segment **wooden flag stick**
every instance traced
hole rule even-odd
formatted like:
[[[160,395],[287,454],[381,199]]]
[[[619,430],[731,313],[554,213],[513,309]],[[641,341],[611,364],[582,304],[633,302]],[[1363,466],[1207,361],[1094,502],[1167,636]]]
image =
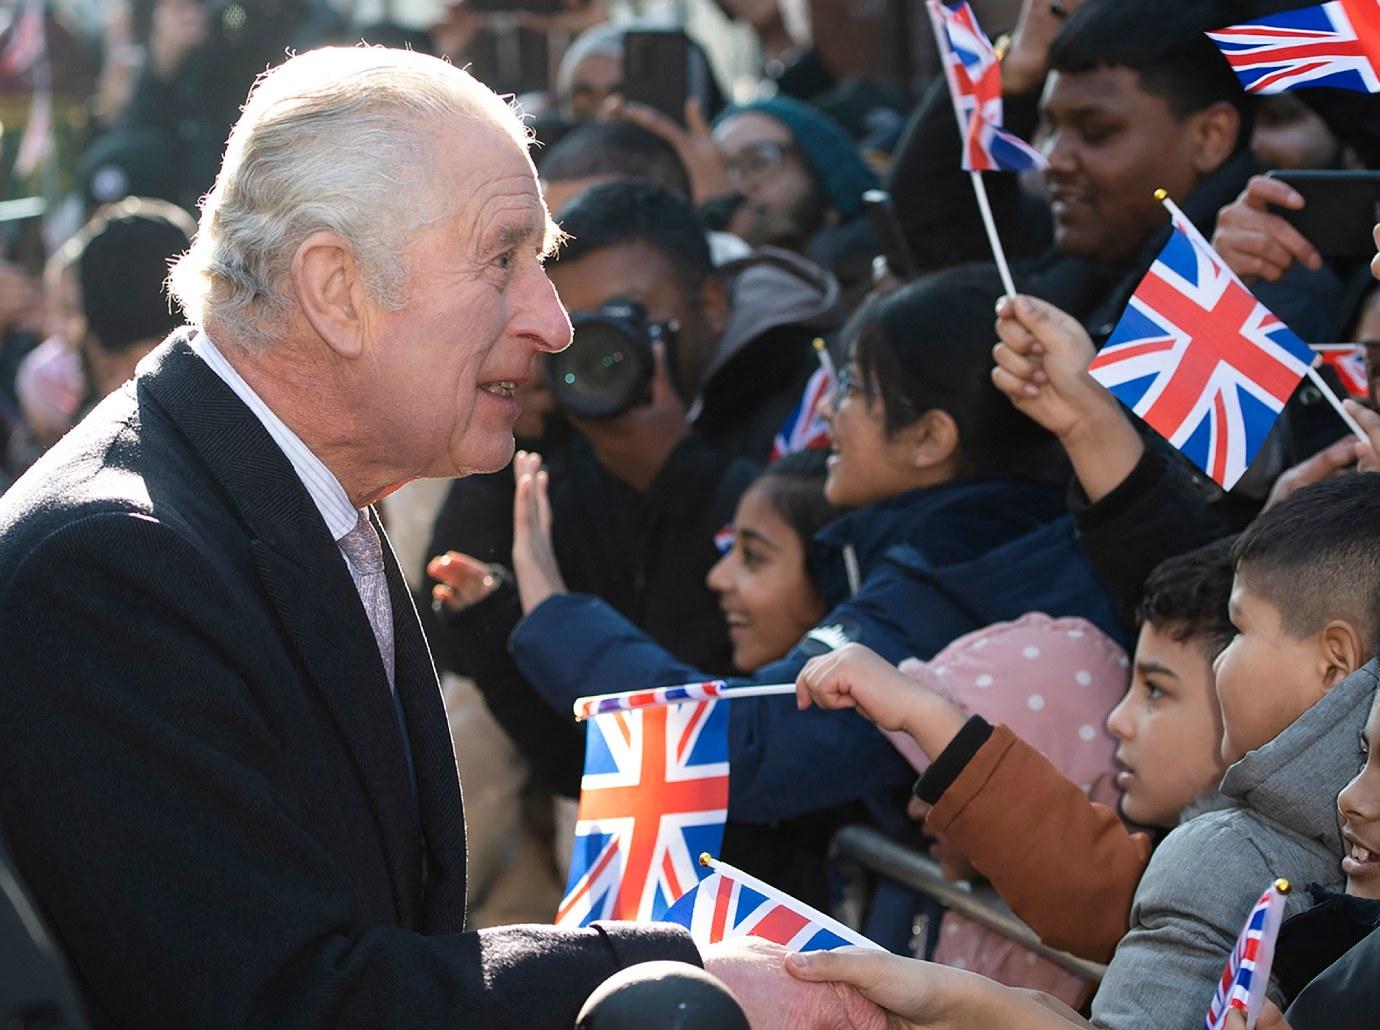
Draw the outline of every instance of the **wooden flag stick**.
[[[1350,431],[1359,439],[1364,442],[1369,440],[1369,436],[1354,418],[1346,411],[1342,402],[1328,384],[1319,374],[1315,367],[1309,366],[1307,374],[1314,386],[1318,389]]]
[[[1012,277],[992,213],[984,181],[980,172],[971,170],[970,175],[978,205],[994,259],[998,269],[1006,296],[1014,298],[1016,293]]]

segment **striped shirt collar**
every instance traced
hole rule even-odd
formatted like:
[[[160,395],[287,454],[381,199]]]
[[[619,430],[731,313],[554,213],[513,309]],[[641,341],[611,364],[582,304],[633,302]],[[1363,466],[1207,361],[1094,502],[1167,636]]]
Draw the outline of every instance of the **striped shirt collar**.
[[[305,444],[272,410],[250,386],[203,331],[198,331],[190,342],[191,348],[252,412],[287,458],[322,516],[334,540],[338,541],[355,527],[362,512],[353,506],[340,482]]]

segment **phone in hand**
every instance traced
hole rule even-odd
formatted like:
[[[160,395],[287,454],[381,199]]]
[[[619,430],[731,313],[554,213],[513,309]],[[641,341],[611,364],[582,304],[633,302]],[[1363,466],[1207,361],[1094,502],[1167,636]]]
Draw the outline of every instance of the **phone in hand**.
[[[1268,175],[1288,184],[1304,198],[1305,206],[1297,211],[1272,206],[1272,212],[1281,216],[1292,225],[1326,258],[1369,258],[1377,252],[1372,230],[1380,221],[1380,172],[1364,170],[1270,170]]]
[[[683,31],[677,29],[628,31],[624,34],[623,69],[621,93],[625,99],[646,105],[673,119],[678,124],[685,126],[685,104],[690,96],[698,97],[704,103],[707,92],[705,78],[708,73],[703,61],[692,59],[693,44]]]

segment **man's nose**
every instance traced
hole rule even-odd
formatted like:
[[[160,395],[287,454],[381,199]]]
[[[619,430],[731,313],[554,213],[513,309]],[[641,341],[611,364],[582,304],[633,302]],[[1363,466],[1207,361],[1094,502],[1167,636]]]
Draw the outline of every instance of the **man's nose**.
[[[515,327],[518,333],[533,340],[540,351],[551,353],[562,351],[571,344],[572,328],[567,312],[561,303],[554,286],[543,269],[539,266],[528,278],[521,309],[518,313]]]

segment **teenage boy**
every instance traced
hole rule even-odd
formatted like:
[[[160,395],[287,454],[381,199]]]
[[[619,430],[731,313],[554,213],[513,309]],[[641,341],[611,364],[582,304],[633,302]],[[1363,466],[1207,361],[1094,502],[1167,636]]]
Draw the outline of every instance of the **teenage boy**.
[[[1236,569],[1229,610],[1238,634],[1218,658],[1214,668],[1223,721],[1222,757],[1229,765],[1220,790],[1237,806],[1189,820],[1169,835],[1155,852],[1136,892],[1129,932],[1118,947],[1092,1006],[1093,1023],[1105,1028],[1201,1026],[1224,960],[1258,891],[1277,876],[1300,885],[1342,886],[1337,856],[1343,852],[1333,801],[1363,760],[1358,742],[1378,680],[1374,661],[1380,604],[1380,474],[1357,472],[1305,488],[1264,513],[1241,534],[1232,551]],[[1287,902],[1291,912],[1307,904],[1301,890]]]
[[[925,827],[944,836],[994,886],[1005,901],[1046,943],[1096,961],[1107,961],[1126,930],[1133,895],[1149,858],[1153,840],[1148,833],[1130,833],[1112,809],[1092,802],[1035,749],[1002,725],[994,727],[980,716],[965,717],[954,704],[857,644],[812,660],[797,679],[800,702],[828,708],[853,707],[882,727],[909,733],[933,760],[914,788],[917,796],[930,806]],[[1123,814],[1131,821],[1163,832],[1177,825],[1184,810],[1206,796],[1214,797],[1224,768],[1219,754],[1221,721],[1213,683],[1212,663],[1235,634],[1226,614],[1232,581],[1230,540],[1164,562],[1149,578],[1139,611],[1140,629],[1127,694],[1107,718],[1108,728],[1119,741]]]

